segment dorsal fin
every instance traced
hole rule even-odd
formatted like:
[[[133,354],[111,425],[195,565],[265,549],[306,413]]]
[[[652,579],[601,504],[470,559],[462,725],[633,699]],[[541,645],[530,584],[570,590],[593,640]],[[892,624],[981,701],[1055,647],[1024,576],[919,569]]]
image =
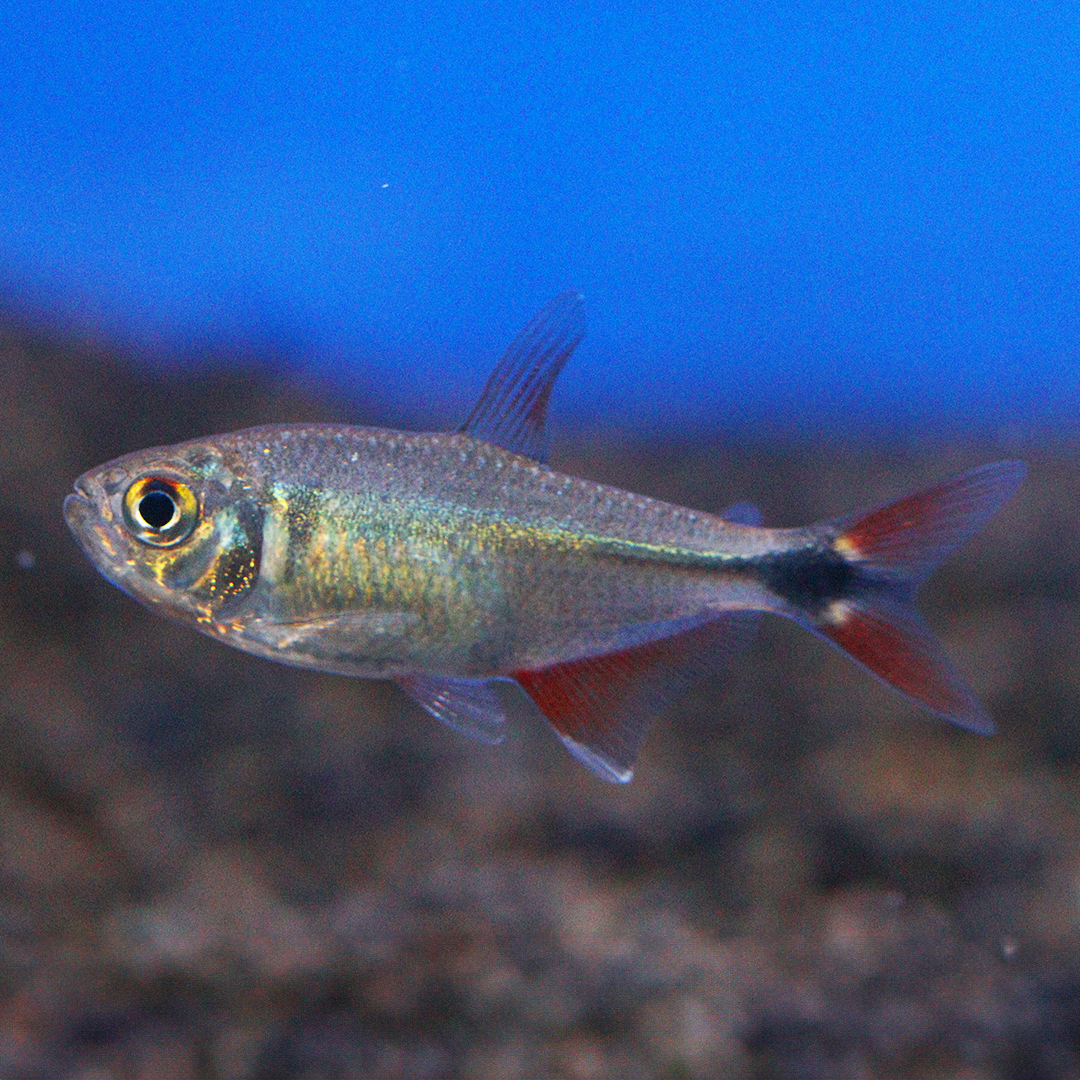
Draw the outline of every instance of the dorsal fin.
[[[757,622],[757,612],[728,612],[701,626],[682,633],[614,653],[557,664],[541,670],[518,670],[512,675],[542,711],[571,755],[607,781],[626,783],[632,778],[635,761],[652,717],[672,698],[683,691],[696,675],[732,655],[750,640]]]
[[[541,461],[547,459],[543,430],[549,398],[557,376],[585,333],[584,301],[580,293],[571,291],[559,295],[545,306],[513,341],[491,375],[477,403],[459,432]]]

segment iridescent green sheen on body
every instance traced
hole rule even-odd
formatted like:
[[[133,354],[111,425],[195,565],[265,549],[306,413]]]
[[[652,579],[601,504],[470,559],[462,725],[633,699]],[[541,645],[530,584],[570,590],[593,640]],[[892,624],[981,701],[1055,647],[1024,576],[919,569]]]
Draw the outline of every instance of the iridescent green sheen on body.
[[[292,426],[258,428],[170,449],[170,462],[215,460],[215,470],[190,468],[189,483],[204,485],[203,501],[212,506],[213,474],[229,474],[241,496],[215,529],[209,516],[191,551],[157,553],[154,565],[200,563],[224,535],[217,562],[249,558],[260,547],[258,575],[215,599],[202,590],[193,613],[204,629],[250,651],[306,666],[355,675],[384,676],[417,669],[484,678],[573,656],[605,652],[655,636],[659,623],[691,624],[723,603],[728,607],[761,607],[765,598],[737,568],[741,560],[776,547],[775,535],[555,472],[543,465],[462,435],[420,435],[375,429]],[[152,467],[155,450],[112,463],[130,478]],[[718,574],[731,566],[724,595],[717,594]],[[135,562],[119,584],[134,591]]]

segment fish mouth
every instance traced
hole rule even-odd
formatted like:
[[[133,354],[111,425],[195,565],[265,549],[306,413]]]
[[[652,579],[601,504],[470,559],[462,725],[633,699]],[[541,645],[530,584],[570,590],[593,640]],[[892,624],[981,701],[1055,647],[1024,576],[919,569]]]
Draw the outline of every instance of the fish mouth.
[[[107,511],[106,492],[97,476],[92,472],[81,475],[74,481],[73,491],[66,496],[63,505],[65,517],[70,525],[74,517],[85,516],[91,512],[97,512],[99,507],[106,511],[104,515],[108,520],[111,516]]]
[[[84,491],[77,490],[66,496],[63,503],[64,515],[70,525],[73,515],[83,514],[92,505],[91,501]]]
[[[95,499],[82,480],[75,484],[75,490],[66,496],[63,503],[63,512],[66,523],[75,540],[93,565],[106,579],[123,589],[130,572],[125,560],[122,539],[110,522],[107,507],[103,513],[99,500]]]
[[[81,477],[75,482],[73,492],[67,495],[63,502],[63,512],[66,523],[84,550],[96,561],[91,550],[103,544],[109,549],[113,546],[106,541],[107,523],[111,516],[107,508],[103,511],[100,498],[95,497],[95,483],[91,478]]]
[[[66,496],[63,503],[64,518],[71,529],[75,530],[77,525],[85,522],[88,514],[94,507],[93,499],[81,483],[77,482],[74,491]]]

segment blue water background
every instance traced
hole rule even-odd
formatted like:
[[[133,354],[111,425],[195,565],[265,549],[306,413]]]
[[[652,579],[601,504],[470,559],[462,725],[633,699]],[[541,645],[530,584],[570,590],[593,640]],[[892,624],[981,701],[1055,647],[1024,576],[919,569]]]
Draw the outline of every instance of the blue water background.
[[[554,409],[569,423],[693,431],[976,431],[1022,435],[1077,427],[1080,329],[1080,6],[1029,2],[601,3],[597,0],[407,3],[39,0],[4,4],[0,53],[0,283],[9,303],[128,343],[139,355],[184,358],[207,346],[252,349],[331,371],[357,394],[376,391],[420,424],[454,423],[508,340],[549,297],[570,286],[586,293],[591,333],[561,385]]]

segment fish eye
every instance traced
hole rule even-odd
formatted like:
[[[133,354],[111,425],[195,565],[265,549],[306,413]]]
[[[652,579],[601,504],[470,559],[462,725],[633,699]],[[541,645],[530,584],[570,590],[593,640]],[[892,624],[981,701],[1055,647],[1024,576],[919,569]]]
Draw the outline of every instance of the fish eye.
[[[163,476],[145,476],[134,481],[126,491],[123,501],[123,512],[126,523],[137,539],[152,546],[165,547],[179,543],[192,533],[198,518],[198,501],[190,488],[180,480]]]

